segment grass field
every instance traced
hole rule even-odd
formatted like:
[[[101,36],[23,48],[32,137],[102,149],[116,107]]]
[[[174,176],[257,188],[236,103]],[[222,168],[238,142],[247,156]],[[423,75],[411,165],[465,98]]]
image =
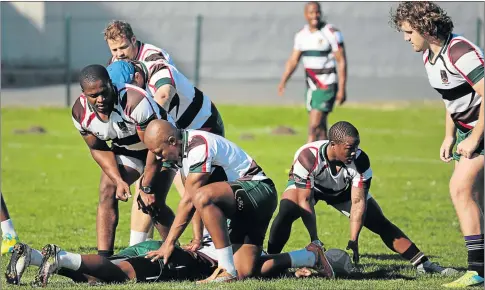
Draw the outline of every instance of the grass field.
[[[1,134],[2,189],[13,221],[22,241],[38,249],[48,243],[56,243],[66,250],[83,253],[95,253],[96,243],[95,223],[100,169],[92,159],[85,144],[72,124],[70,109],[2,109]],[[360,130],[361,147],[370,157],[374,175],[371,191],[389,219],[402,228],[407,235],[434,261],[464,270],[466,266],[466,252],[456,216],[448,194],[448,181],[453,166],[439,161],[438,153],[444,131],[444,112],[442,106],[420,106],[384,109],[355,107],[338,108],[330,117],[330,123],[340,120],[349,120]],[[304,108],[220,106],[228,137],[249,153],[275,182],[280,195],[286,183],[287,173],[295,152],[306,140],[307,115]],[[363,270],[351,278],[328,281],[316,278],[304,280],[290,279],[263,280],[252,279],[232,284],[208,286],[203,288],[254,289],[311,289],[316,288],[341,289],[435,289],[453,279],[436,276],[418,277],[409,263],[387,249],[378,237],[364,229],[359,241]],[[349,235],[348,220],[332,208],[320,202],[316,207],[319,233],[327,248],[345,248]],[[129,239],[130,203],[121,203],[116,242],[116,251],[128,245]],[[299,249],[308,244],[309,239],[302,222],[297,221],[285,250]],[[135,285],[138,289],[182,288],[186,289],[197,287],[190,282]],[[50,288],[83,288],[87,285],[77,285],[58,275],[51,279]],[[296,130],[296,135],[275,135],[270,132],[279,125],[289,126]],[[16,129],[27,129],[32,126],[42,126],[47,132],[43,134],[17,133]],[[168,204],[175,209],[180,196],[173,190],[169,195]],[[25,287],[32,280],[36,269],[30,268],[22,280]],[[131,289],[134,284],[101,286],[101,289]],[[8,260],[2,256],[1,270],[3,274]],[[180,242],[186,243],[190,238],[188,229]],[[1,283],[5,283],[2,273]]]

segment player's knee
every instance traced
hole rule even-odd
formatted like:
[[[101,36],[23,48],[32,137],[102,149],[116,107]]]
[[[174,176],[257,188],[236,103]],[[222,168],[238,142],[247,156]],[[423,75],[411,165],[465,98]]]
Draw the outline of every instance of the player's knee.
[[[115,199],[116,187],[115,185],[111,183],[105,182],[106,183],[101,183],[99,187],[99,203],[102,204],[110,204],[114,203]]]
[[[280,202],[278,216],[285,219],[291,220],[295,220],[299,217],[300,213],[300,210],[298,204],[291,200],[287,199],[282,199]]]
[[[205,191],[204,189],[199,189],[194,195],[192,199],[192,201],[194,205],[197,209],[206,207],[207,206],[213,203],[212,197],[210,193]]]
[[[454,179],[453,178],[450,182],[449,186],[450,190],[450,195],[453,202],[453,203],[462,202],[468,200],[472,200],[473,187],[471,185],[465,184],[464,183]]]

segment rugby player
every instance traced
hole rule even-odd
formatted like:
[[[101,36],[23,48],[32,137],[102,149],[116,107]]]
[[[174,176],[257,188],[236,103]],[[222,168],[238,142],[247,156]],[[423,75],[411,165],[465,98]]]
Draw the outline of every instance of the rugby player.
[[[483,51],[475,44],[466,38],[453,33],[454,26],[452,20],[443,9],[433,2],[422,2],[402,2],[392,14],[391,23],[398,31],[402,31],[404,35],[404,40],[410,42],[414,51],[422,53],[423,62],[431,86],[441,95],[446,107],[445,128],[445,136],[440,149],[440,157],[442,161],[449,162],[455,159],[455,167],[449,183],[450,195],[458,217],[468,253],[468,271],[460,278],[443,286],[448,287],[463,287],[483,284],[484,278],[484,244],[483,223],[484,169],[484,146],[483,142],[484,126],[484,66]],[[456,151],[452,152],[455,144]]]
[[[350,218],[350,237],[346,250],[352,250],[354,263],[359,263],[359,236],[363,226],[380,236],[387,247],[412,263],[416,268],[418,273],[439,273],[443,275],[457,274],[456,270],[449,268],[443,268],[430,261],[419,249],[401,230],[387,219],[376,201],[369,193],[372,176],[369,158],[365,152],[359,148],[360,138],[357,129],[351,124],[343,120],[334,124],[329,130],[329,140],[312,142],[300,147],[295,154],[293,164],[290,170],[288,184],[280,202],[279,211],[271,227],[267,250],[269,254],[280,253],[289,238],[292,224],[297,219],[301,217],[309,233],[311,241],[319,242],[314,206],[320,200],[324,201],[345,215]]]
[[[152,61],[147,62],[139,61],[120,61],[113,63],[107,67],[107,69],[113,82],[118,83],[129,83],[150,91],[156,102],[166,110],[175,120],[178,128],[187,129],[201,129],[224,137],[224,126],[220,115],[216,107],[206,95],[198,89],[175,67],[167,62],[158,54],[159,58],[155,59],[157,55],[153,54]],[[138,210],[138,205],[132,208],[132,232],[148,232],[150,227],[150,217]],[[194,221],[194,242],[200,241],[202,237],[201,224],[200,220],[196,214]],[[141,184],[142,191],[151,185],[151,175],[145,175]],[[171,183],[176,171],[167,168],[164,170],[169,170],[172,179],[165,181]],[[176,187],[182,196],[183,190],[183,184]],[[146,205],[151,207],[152,201],[146,199]],[[139,192],[143,196],[145,192]],[[167,185],[166,190],[170,189]]]
[[[147,253],[147,257],[156,260],[162,258],[166,264],[174,249],[174,244],[183,232],[195,210],[199,213],[205,226],[213,239],[218,262],[218,269],[207,279],[198,283],[227,282],[258,275],[263,272],[259,259],[265,234],[273,213],[277,204],[277,193],[273,183],[265,174],[262,169],[252,158],[236,145],[223,137],[201,130],[182,130],[163,120],[156,120],[147,127],[145,141],[147,148],[163,160],[177,161],[181,167],[182,174],[185,178],[185,192],[179,204],[176,217],[165,242],[159,250]],[[333,271],[324,254],[322,248],[315,244],[310,244],[306,249],[319,253],[316,255],[319,264],[318,269],[324,276],[333,277]],[[230,219],[229,232],[226,225],[227,218]]]
[[[164,110],[156,104],[147,92],[135,86],[124,84],[113,85],[106,68],[101,65],[90,65],[81,70],[80,85],[83,93],[78,97],[72,108],[72,119],[76,128],[88,146],[91,154],[102,170],[99,188],[99,200],[97,216],[97,238],[98,254],[108,256],[112,255],[116,229],[118,221],[118,200],[126,201],[131,197],[129,185],[136,181],[144,171],[146,161],[150,164],[157,163],[156,156],[149,152],[143,143],[145,127],[152,121],[160,118],[173,120]],[[152,188],[149,193],[155,201],[157,207],[146,207],[141,198],[137,199],[140,206],[146,210],[151,210],[152,216],[161,235],[165,237],[173,220],[174,215],[170,208],[165,204],[164,186],[165,172],[161,171],[154,173],[158,177],[153,181]],[[111,147],[108,146],[107,141],[111,141]]]
[[[321,10],[319,2],[308,2],[305,6],[304,11],[304,15],[308,23],[304,28],[295,35],[294,42],[294,48],[286,64],[285,70],[278,87],[278,92],[281,97],[284,93],[286,84],[296,68],[302,57],[305,70],[307,87],[306,94],[306,105],[309,112],[309,125],[308,142],[327,139],[327,116],[333,109],[335,101],[338,105],[342,105],[346,99],[347,64],[342,35],[340,31],[332,25],[321,19]]]
[[[1,204],[0,217],[2,234],[1,255],[8,254],[6,253],[12,252],[13,248],[19,241],[19,239],[14,227],[13,223],[11,219],[5,202],[2,194],[0,191]]]

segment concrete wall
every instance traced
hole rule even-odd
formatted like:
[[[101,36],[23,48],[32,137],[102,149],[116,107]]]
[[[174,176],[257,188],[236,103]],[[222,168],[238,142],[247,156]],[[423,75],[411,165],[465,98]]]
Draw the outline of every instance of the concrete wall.
[[[214,80],[275,80],[280,78],[286,60],[292,48],[293,36],[305,23],[303,16],[303,2],[239,2],[235,3],[225,2],[57,2],[32,3],[20,2],[2,2],[2,67],[60,67],[64,62],[64,15],[72,15],[71,40],[73,69],[79,69],[91,63],[105,63],[110,55],[101,33],[107,22],[112,19],[123,19],[131,23],[139,39],[163,47],[171,53],[178,67],[190,77],[194,74],[195,44],[196,14],[204,16],[202,28],[201,75],[202,82]],[[404,42],[401,34],[394,31],[388,25],[389,9],[397,4],[389,2],[326,2],[321,5],[327,20],[340,28],[344,35],[349,63],[349,92],[363,94],[367,96],[398,94],[404,98],[410,94],[429,94],[419,53],[412,52],[410,45]],[[464,35],[472,40],[476,39],[476,19],[483,16],[484,3],[473,3],[447,2],[441,4],[451,15],[455,24],[455,32]],[[302,79],[303,73],[301,66],[294,76],[295,80]],[[410,86],[408,91],[394,90],[396,85]]]

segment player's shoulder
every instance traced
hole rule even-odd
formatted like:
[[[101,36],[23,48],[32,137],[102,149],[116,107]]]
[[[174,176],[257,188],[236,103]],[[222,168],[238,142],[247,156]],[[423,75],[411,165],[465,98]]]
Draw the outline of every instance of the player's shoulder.
[[[72,107],[72,117],[77,121],[80,123],[84,118],[86,114],[87,99],[85,98],[87,97],[82,94],[76,99]]]
[[[297,38],[305,35],[309,33],[309,30],[308,25],[304,25],[303,28],[302,28],[295,33],[295,37]]]
[[[133,111],[128,109],[130,108],[133,109],[139,105],[145,98],[149,97],[147,92],[141,88],[137,86],[129,84],[116,84],[115,86],[117,87],[120,104],[123,110]]]
[[[483,51],[475,44],[471,41],[464,37],[459,35],[453,34],[450,39],[448,45],[446,52],[446,57],[451,63],[455,63],[464,55],[470,52],[476,53],[478,55],[483,58]]]
[[[356,156],[353,162],[353,165],[359,173],[363,173],[367,171],[370,167],[370,159],[368,155],[360,148],[359,148],[356,153]]]
[[[315,152],[319,150],[320,147],[328,143],[328,140],[319,140],[321,141],[316,141],[304,144],[297,150],[297,154],[303,151],[310,151]]]
[[[203,148],[208,148],[208,147],[212,140],[211,141],[211,136],[209,136],[208,132],[202,130],[187,129],[185,132],[187,140],[187,152],[191,151],[195,148],[201,146],[205,147]]]
[[[340,31],[335,25],[328,23],[326,23],[324,27],[323,26],[322,30],[330,31],[328,32],[333,33],[340,32]]]
[[[147,61],[152,61],[156,60],[161,59],[167,60],[168,54],[164,49],[148,43],[143,43],[140,52],[140,59],[138,60]]]

